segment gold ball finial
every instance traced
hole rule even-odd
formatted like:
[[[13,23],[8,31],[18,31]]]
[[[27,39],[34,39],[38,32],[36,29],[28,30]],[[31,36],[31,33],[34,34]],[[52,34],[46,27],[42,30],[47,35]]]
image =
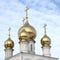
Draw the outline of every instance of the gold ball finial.
[[[51,39],[47,36],[46,32],[46,28],[47,24],[44,24],[44,35],[41,39],[41,42],[42,46],[50,46],[51,42]]]
[[[5,48],[8,49],[13,49],[14,45],[14,43],[12,39],[11,41],[10,34],[11,28],[8,29],[9,33],[8,35],[9,37],[8,38],[4,43]]]

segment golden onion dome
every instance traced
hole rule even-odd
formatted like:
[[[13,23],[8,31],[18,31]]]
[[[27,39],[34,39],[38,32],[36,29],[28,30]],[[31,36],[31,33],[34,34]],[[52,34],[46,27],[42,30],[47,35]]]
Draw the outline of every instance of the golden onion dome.
[[[46,35],[44,35],[41,40],[42,47],[43,46],[50,46],[51,42],[51,39]]]
[[[25,12],[26,10],[26,21],[24,25],[19,29],[18,34],[19,39],[20,38],[20,34],[24,29],[29,35],[30,40],[31,39],[35,39],[36,35],[36,29],[35,31],[34,27],[31,26],[28,22],[28,15],[27,11],[28,13],[28,8],[26,8]]]
[[[22,30],[25,30],[29,35],[30,39],[34,39],[36,36],[36,30],[27,22],[19,29],[18,34],[19,38],[20,36],[20,32],[21,34]]]
[[[44,31],[45,35],[41,38],[41,42],[42,46],[50,46],[51,42],[51,40],[46,34],[46,26],[48,25],[44,24]]]
[[[4,43],[5,48],[8,49],[12,49],[14,47],[14,43],[9,37]]]
[[[29,36],[29,34],[23,29],[19,35],[19,40],[24,42],[28,40]]]
[[[14,43],[12,39],[11,41],[10,34],[10,32],[11,28],[8,29],[9,33],[8,35],[9,37],[4,43],[4,47],[7,49],[12,49],[14,47]]]

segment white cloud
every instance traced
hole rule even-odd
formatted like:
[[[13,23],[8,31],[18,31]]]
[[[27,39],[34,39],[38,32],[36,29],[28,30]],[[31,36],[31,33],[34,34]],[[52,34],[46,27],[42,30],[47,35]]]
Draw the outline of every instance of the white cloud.
[[[38,10],[42,8],[51,9],[56,9],[57,7],[55,3],[53,1],[49,0],[27,0],[29,1],[26,0],[25,2],[26,5],[34,8],[38,9]],[[19,1],[23,3],[24,3],[22,0]]]

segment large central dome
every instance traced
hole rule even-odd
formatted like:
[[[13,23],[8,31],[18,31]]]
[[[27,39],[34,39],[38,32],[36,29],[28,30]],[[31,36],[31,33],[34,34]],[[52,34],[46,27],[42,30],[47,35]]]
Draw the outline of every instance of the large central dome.
[[[34,39],[36,36],[36,29],[35,31],[34,27],[31,26],[28,22],[27,20],[24,25],[19,29],[18,33],[19,39],[20,37],[20,33],[23,31],[21,30],[25,30],[29,35],[29,38],[32,39]]]
[[[36,31],[28,22],[28,8],[26,8],[25,12],[26,10],[26,21],[24,25],[19,29],[18,34],[19,40],[20,38],[20,33],[24,30],[29,34],[29,38],[32,40],[35,39],[36,35]]]

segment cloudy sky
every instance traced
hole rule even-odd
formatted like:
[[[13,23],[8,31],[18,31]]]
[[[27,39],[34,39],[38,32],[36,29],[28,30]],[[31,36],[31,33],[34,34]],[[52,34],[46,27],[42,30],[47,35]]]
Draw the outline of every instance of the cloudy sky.
[[[46,24],[47,24],[47,34],[51,39],[51,55],[52,57],[56,57],[59,58],[60,56],[60,0],[0,0],[0,60],[4,60],[5,53],[4,50],[5,49],[4,46],[4,41],[8,39],[8,28],[11,27],[11,38],[14,42],[15,43],[14,50],[14,55],[20,52],[20,47],[18,43],[19,42],[18,37],[18,31],[19,29],[23,24],[22,20],[24,16],[25,19],[25,12],[24,11],[27,5],[29,8],[29,14],[28,12],[29,16],[29,22],[33,27],[34,25],[35,30],[36,28],[37,34],[36,38],[35,41],[36,39],[35,50],[36,54],[42,55],[42,51],[41,46],[40,39],[43,37],[44,33],[43,25]]]

